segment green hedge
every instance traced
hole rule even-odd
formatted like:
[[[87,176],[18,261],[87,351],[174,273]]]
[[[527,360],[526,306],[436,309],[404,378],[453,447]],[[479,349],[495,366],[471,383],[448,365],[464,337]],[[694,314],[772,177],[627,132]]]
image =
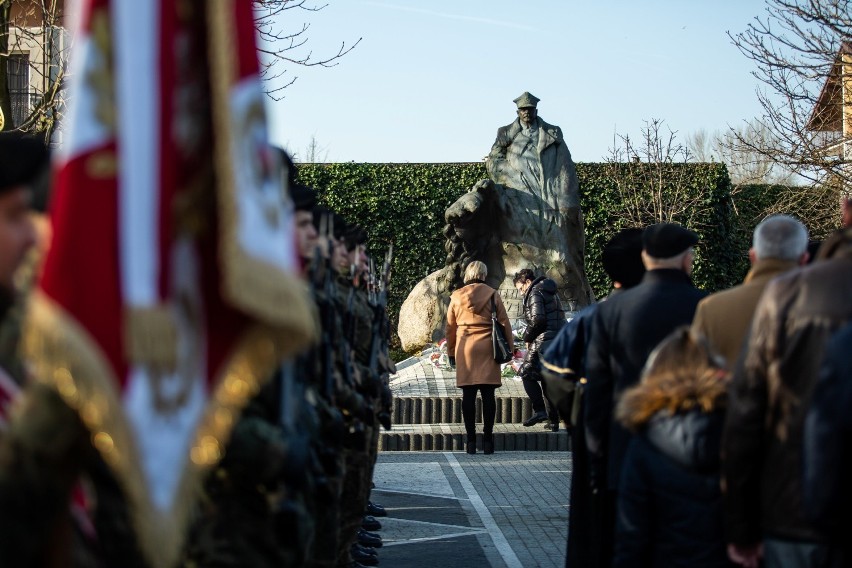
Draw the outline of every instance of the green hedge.
[[[697,251],[693,279],[700,288],[713,291],[727,287],[741,280],[745,272],[746,250],[731,245],[731,237],[735,224],[731,202],[731,187],[726,167],[722,164],[704,163],[691,164],[603,163],[579,163],[577,169],[581,192],[581,199],[585,220],[587,276],[598,297],[608,292],[609,280],[600,263],[600,254],[607,240],[621,228],[646,226],[661,221],[677,222],[697,232],[702,239]]]
[[[795,216],[807,226],[811,239],[822,240],[840,226],[839,201],[840,189],[829,185],[812,187],[800,186],[750,184],[737,187],[733,192],[733,200],[737,225],[737,237],[742,246],[747,248],[750,244],[754,227],[768,214],[783,213]]]
[[[319,190],[321,202],[343,215],[347,220],[359,223],[369,232],[368,251],[376,258],[381,258],[390,243],[394,243],[394,258],[392,270],[392,286],[389,294],[388,309],[394,330],[399,308],[416,283],[430,273],[444,266],[446,256],[442,232],[445,225],[444,210],[477,182],[487,176],[483,163],[419,164],[373,164],[338,163],[334,164],[305,164],[299,166],[299,181]],[[392,345],[399,345],[395,336]]]
[[[586,267],[588,278],[599,298],[607,294],[609,282],[600,264],[600,252],[604,243],[621,227],[646,225],[662,219],[679,222],[697,231],[703,238],[697,253],[694,278],[699,287],[714,291],[740,282],[747,268],[746,248],[737,236],[737,221],[731,198],[731,187],[725,165],[717,164],[608,164],[579,163],[577,167],[586,226]],[[445,259],[443,230],[445,209],[479,180],[487,177],[483,163],[421,164],[340,164],[305,164],[299,166],[299,180],[318,189],[321,202],[367,228],[370,235],[369,250],[373,255],[382,255],[389,243],[394,242],[393,283],[389,298],[389,312],[394,323],[402,302],[417,282],[431,272],[443,266]],[[670,206],[679,199],[689,204],[681,212]]]

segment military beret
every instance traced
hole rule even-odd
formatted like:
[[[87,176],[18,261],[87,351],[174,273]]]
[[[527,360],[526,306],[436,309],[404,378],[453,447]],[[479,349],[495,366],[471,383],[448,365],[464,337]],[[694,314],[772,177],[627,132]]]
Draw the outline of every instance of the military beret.
[[[318,231],[322,228],[322,220],[324,216],[332,225],[333,237],[338,240],[343,238],[348,228],[348,225],[346,221],[341,215],[326,207],[319,205],[313,209],[313,222]]]
[[[673,257],[685,251],[699,242],[699,238],[697,234],[676,223],[659,223],[645,227],[642,237],[644,251],[649,255],[656,258],[668,258]]]
[[[368,237],[367,233],[363,228],[358,225],[351,225],[347,230],[344,238],[348,250],[351,251],[357,246],[366,244]]]
[[[30,185],[40,177],[46,170],[49,163],[49,152],[43,142],[34,136],[15,131],[0,132],[0,193],[24,185]]]
[[[516,103],[517,108],[530,108],[528,107],[536,108],[537,103],[541,100],[528,92],[525,92],[521,95],[512,101]]]
[[[291,183],[289,187],[291,197],[293,201],[295,210],[300,211],[312,211],[317,204],[317,196],[315,191],[311,188],[298,183]]]
[[[625,228],[620,231],[608,241],[603,250],[601,260],[604,269],[613,281],[621,283],[626,288],[632,287],[640,282],[645,272],[645,268],[641,258],[643,246],[642,236],[644,231],[640,228]]]

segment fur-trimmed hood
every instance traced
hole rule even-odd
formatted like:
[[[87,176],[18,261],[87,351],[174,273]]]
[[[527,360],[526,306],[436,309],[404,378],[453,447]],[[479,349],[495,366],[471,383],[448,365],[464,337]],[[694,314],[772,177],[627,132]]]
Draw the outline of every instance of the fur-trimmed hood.
[[[699,377],[658,377],[652,382],[644,382],[625,392],[617,410],[618,419],[628,428],[646,437],[656,448],[682,466],[699,471],[716,470],[719,466],[721,432],[723,427],[726,384],[724,373],[707,373]]]

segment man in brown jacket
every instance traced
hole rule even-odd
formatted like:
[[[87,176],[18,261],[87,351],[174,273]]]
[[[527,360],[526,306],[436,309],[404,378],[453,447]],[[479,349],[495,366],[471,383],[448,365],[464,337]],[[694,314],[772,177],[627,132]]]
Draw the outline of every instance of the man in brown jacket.
[[[805,518],[802,491],[802,454],[804,422],[826,343],[833,332],[852,320],[852,227],[833,235],[821,250],[818,261],[807,267],[789,272],[770,282],[757,306],[743,357],[739,360],[729,391],[729,402],[722,444],[725,527],[731,559],[747,566],[756,566],[762,550],[767,568],[830,567],[843,565],[837,551],[826,545],[826,536]]]
[[[706,337],[713,348],[726,359],[728,367],[732,368],[736,363],[749,328],[756,305],[769,281],[783,273],[807,262],[808,233],[806,227],[795,218],[785,215],[772,215],[763,220],[755,229],[753,235],[753,244],[749,251],[749,257],[752,267],[742,284],[713,294],[703,299],[698,305],[692,325],[693,331]]]

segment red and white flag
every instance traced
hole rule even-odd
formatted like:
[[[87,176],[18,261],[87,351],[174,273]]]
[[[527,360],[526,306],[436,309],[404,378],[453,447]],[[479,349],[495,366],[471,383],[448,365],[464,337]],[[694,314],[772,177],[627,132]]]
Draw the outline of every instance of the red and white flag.
[[[284,355],[305,346],[316,334],[304,284],[297,278],[292,216],[277,157],[268,144],[251,3],[238,0],[83,0],[73,13],[75,38],[64,145],[59,153],[50,215],[54,230],[39,287],[30,304],[23,345],[35,379],[51,385],[80,416],[92,434],[93,443],[115,473],[126,494],[139,541],[151,565],[168,567],[177,562],[194,493],[204,471],[218,460],[239,412]]]

